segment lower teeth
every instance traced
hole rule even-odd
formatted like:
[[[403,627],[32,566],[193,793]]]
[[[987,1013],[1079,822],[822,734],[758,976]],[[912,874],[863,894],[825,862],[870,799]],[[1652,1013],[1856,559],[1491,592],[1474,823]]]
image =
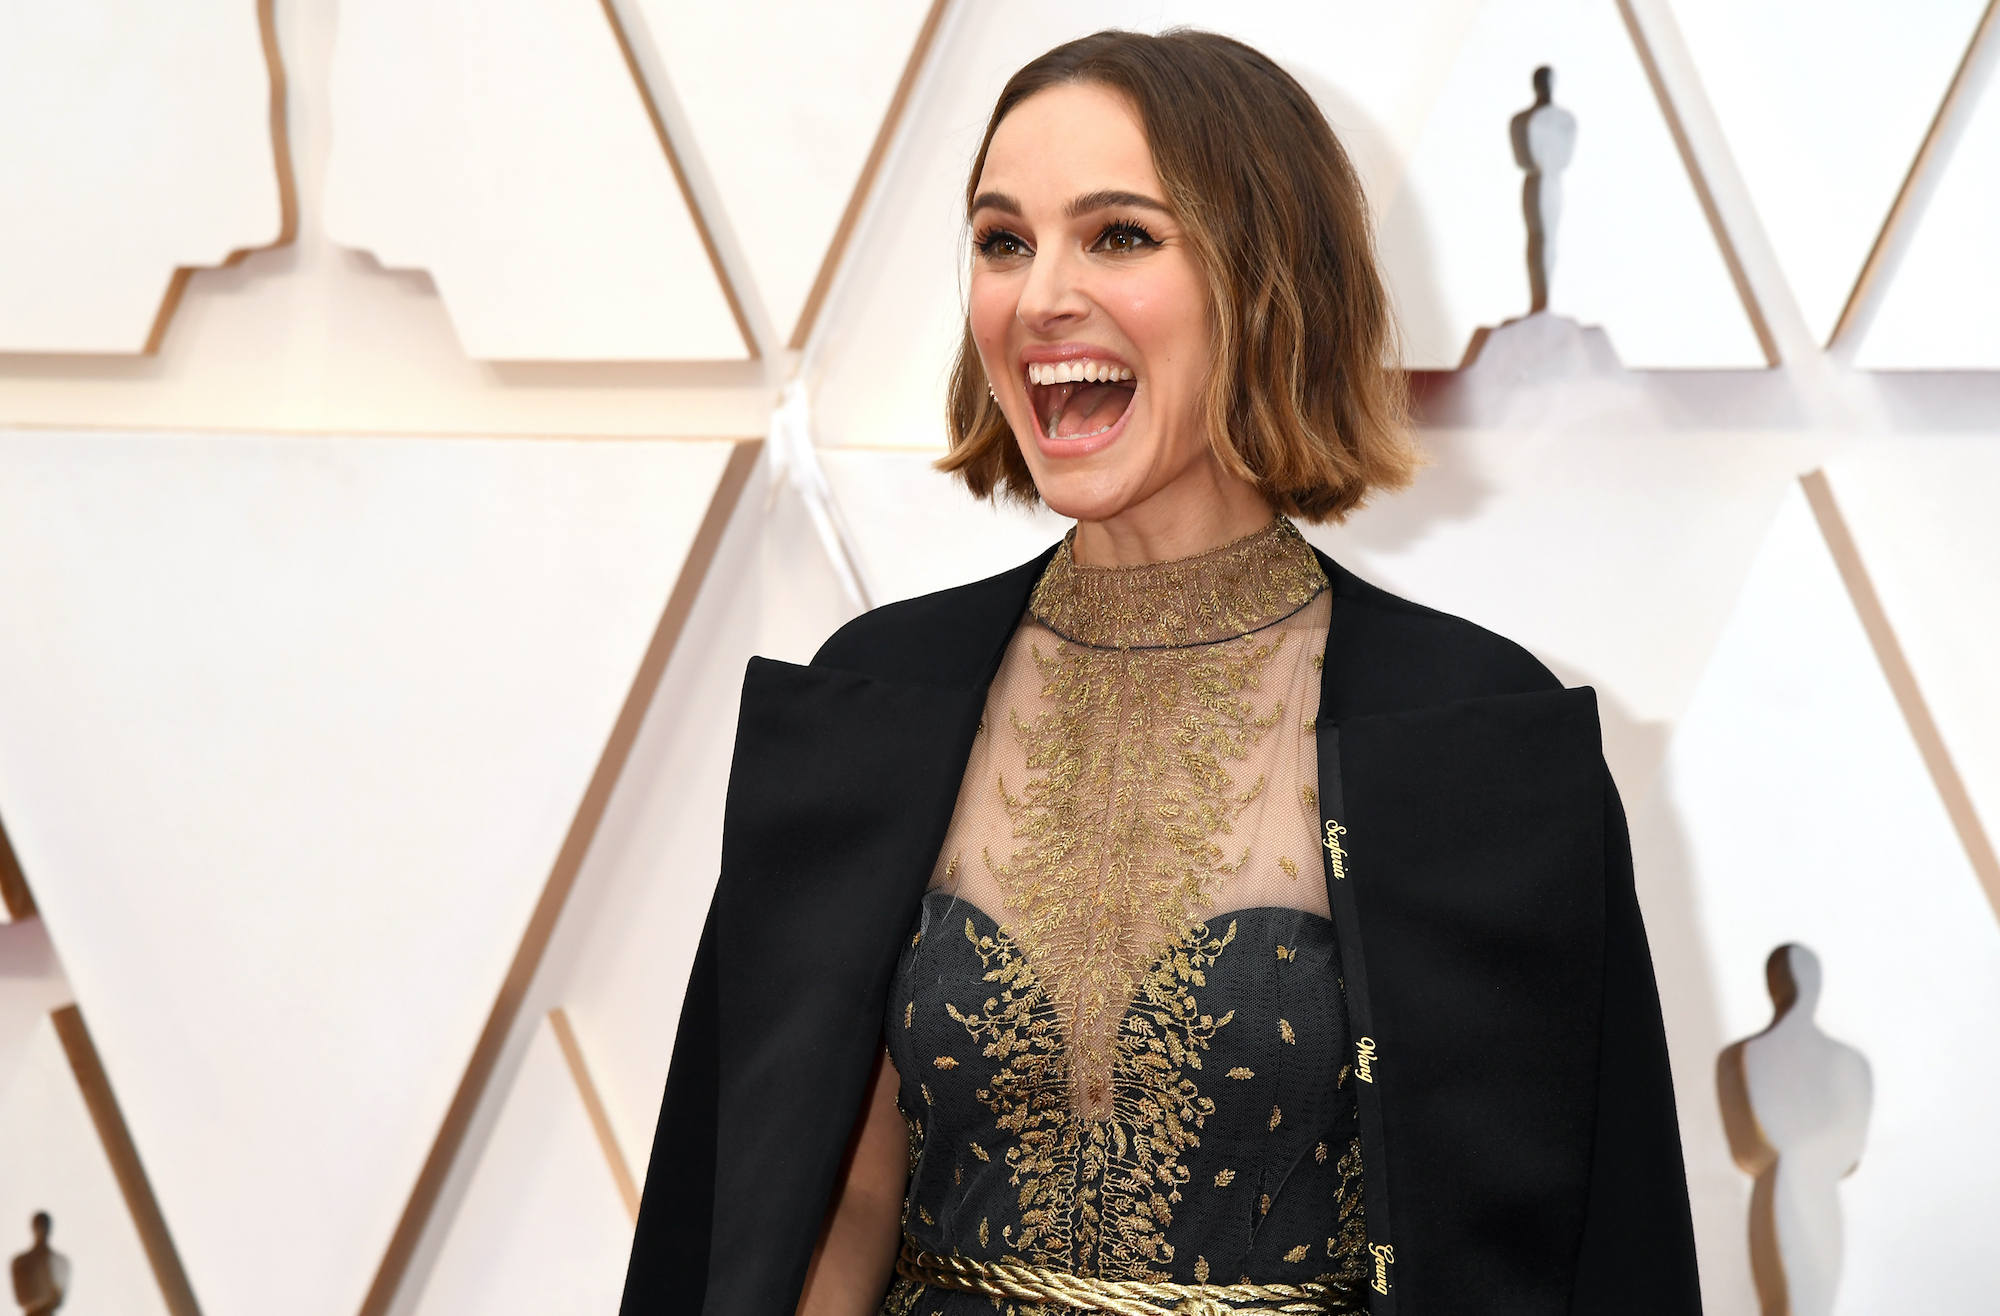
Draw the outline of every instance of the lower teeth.
[[[1094,437],[1107,433],[1116,422],[1109,423],[1097,429],[1086,433],[1068,434],[1060,434],[1057,428],[1062,411],[1059,409],[1051,413],[1045,425],[1045,433],[1062,440],[1074,440]]]

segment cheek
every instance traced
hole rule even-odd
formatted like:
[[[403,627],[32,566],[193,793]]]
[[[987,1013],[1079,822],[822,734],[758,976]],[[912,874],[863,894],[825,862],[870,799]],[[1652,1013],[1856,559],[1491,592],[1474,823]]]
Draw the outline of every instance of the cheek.
[[[1147,356],[1154,373],[1178,376],[1191,370],[1198,375],[1207,362],[1208,334],[1204,293],[1199,284],[1189,279],[1184,271],[1170,267],[1137,274],[1120,290],[1115,318],[1122,333]]]
[[[975,273],[971,280],[968,295],[968,319],[974,338],[984,352],[998,352],[1004,344],[1009,327],[1013,321],[1017,298],[1011,281],[995,275]]]

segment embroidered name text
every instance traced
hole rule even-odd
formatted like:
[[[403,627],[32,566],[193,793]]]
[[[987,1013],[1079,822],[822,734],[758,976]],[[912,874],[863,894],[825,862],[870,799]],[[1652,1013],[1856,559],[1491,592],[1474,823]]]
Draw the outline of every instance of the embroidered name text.
[[[1345,852],[1338,838],[1345,834],[1347,829],[1336,821],[1330,819],[1325,822],[1324,845],[1329,854],[1332,873],[1336,880],[1343,880],[1346,874],[1344,864]]]
[[[1393,1246],[1386,1244],[1376,1244],[1369,1247],[1375,1263],[1375,1272],[1372,1287],[1377,1293],[1386,1295],[1389,1291],[1388,1268],[1394,1261]]]

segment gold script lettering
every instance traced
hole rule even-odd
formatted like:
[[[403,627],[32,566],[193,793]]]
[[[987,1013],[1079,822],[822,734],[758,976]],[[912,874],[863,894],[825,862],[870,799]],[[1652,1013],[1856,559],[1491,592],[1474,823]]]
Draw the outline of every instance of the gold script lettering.
[[[1360,1080],[1372,1083],[1372,1064],[1376,1056],[1376,1044],[1372,1038],[1364,1037],[1357,1041],[1357,1058],[1356,1075]]]
[[[1375,1276],[1372,1286],[1377,1293],[1386,1295],[1389,1291],[1388,1268],[1394,1261],[1392,1245],[1382,1244],[1371,1245],[1370,1250],[1375,1262]]]
[[[1347,829],[1336,821],[1330,819],[1325,822],[1324,845],[1329,854],[1333,876],[1337,880],[1343,880],[1346,874],[1344,866],[1345,852],[1338,838],[1345,834]]]

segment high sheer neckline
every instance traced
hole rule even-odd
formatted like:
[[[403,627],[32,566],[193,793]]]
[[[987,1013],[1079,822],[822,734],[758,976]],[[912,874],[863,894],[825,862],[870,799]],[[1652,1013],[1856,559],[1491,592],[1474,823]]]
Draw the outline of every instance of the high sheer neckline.
[[[1123,567],[1091,567],[1078,564],[1074,556],[1075,528],[1066,535],[1031,596],[1029,611],[1044,627],[1072,643],[1100,649],[1164,649],[1221,643],[1269,627],[1297,613],[1329,585],[1316,555],[1289,520],[1279,516],[1261,530],[1202,554],[1177,560]]]

